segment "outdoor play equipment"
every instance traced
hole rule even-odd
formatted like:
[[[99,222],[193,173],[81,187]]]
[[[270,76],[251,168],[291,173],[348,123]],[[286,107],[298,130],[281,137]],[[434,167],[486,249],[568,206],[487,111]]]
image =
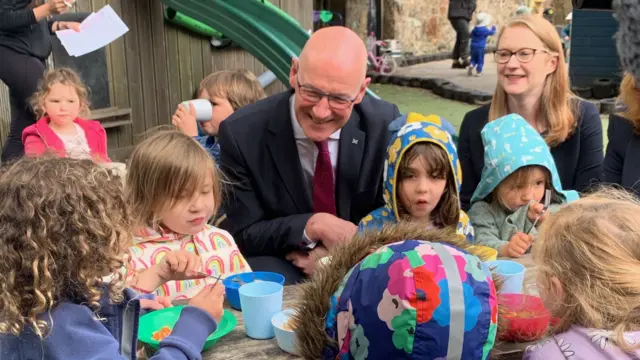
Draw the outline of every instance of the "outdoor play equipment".
[[[315,30],[325,27],[330,26],[343,26],[344,22],[343,16],[339,13],[328,10],[313,10],[313,21]]]
[[[210,37],[212,45],[217,48],[223,48],[227,47],[231,44],[231,40],[225,37],[224,34],[196,20],[178,12],[174,9],[170,7],[166,7],[164,13],[165,19],[177,25],[182,26],[193,32]]]
[[[298,57],[309,35],[299,24],[295,19],[274,5],[264,0],[210,0],[206,1],[198,0],[161,0],[164,4],[181,14],[194,19],[216,30],[250,53],[267,67],[284,84],[289,84],[288,79],[292,58]],[[366,90],[369,95],[377,97],[371,90]]]

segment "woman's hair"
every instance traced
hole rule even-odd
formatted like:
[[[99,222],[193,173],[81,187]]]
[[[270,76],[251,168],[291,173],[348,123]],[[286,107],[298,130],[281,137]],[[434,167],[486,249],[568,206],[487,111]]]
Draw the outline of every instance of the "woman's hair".
[[[212,181],[215,207],[219,206],[221,197],[217,171],[212,158],[201,145],[192,138],[178,131],[172,130],[163,130],[154,134],[140,143],[132,153],[126,180],[126,193],[131,205],[135,227],[151,227],[157,229],[162,216],[186,195],[191,197],[209,177]]]
[[[514,211],[508,207],[501,195],[506,191],[510,191],[514,189],[522,189],[530,185],[531,179],[535,171],[539,169],[542,170],[545,176],[545,189],[550,189],[555,191],[551,180],[551,176],[549,170],[542,166],[535,165],[532,165],[519,168],[501,181],[496,187],[492,193],[491,198],[492,201],[497,201],[503,209]]]
[[[198,95],[205,89],[210,97],[218,97],[227,99],[235,112],[242,107],[256,102],[266,97],[263,89],[255,75],[251,71],[244,69],[238,69],[236,70],[226,70],[215,72],[204,78],[201,82],[198,91]]]
[[[62,67],[53,69],[46,72],[40,81],[36,93],[31,97],[30,102],[34,111],[38,118],[42,117],[46,115],[42,105],[52,86],[59,83],[65,85],[71,86],[76,90],[80,103],[80,116],[89,116],[89,109],[90,105],[88,95],[88,89],[78,74],[71,68]]]
[[[620,94],[617,100],[624,105],[624,110],[619,114],[632,122],[636,132],[640,132],[640,91],[637,87],[638,85],[634,76],[629,73],[625,73],[622,81],[620,85]]]
[[[89,160],[79,160],[68,158],[34,158],[26,157],[0,170],[0,312],[0,333],[19,334],[26,327],[31,328],[41,338],[46,336],[53,325],[39,316],[52,310],[58,302],[66,300],[87,304],[95,312],[99,310],[99,300],[103,290],[103,276],[114,275],[108,287],[110,301],[119,302],[123,300],[123,259],[131,233],[130,213],[126,203],[120,178]]]
[[[446,185],[445,190],[440,199],[432,214],[434,224],[444,227],[451,226],[457,226],[460,216],[460,211],[456,180],[448,154],[444,149],[435,143],[427,142],[423,142],[412,145],[403,156],[399,166],[398,172],[397,187],[405,179],[409,171],[410,164],[416,159],[420,158],[422,164],[432,178],[442,179],[446,179]],[[411,218],[410,214],[398,199],[396,199],[397,208],[401,218]]]
[[[636,197],[624,191],[604,188],[599,191],[567,205],[548,218],[542,225],[533,249],[533,257],[537,267],[538,276],[548,283],[555,277],[562,284],[562,294],[556,305],[550,309],[552,316],[560,318],[557,331],[565,331],[572,325],[614,331],[616,344],[627,350],[631,347],[624,341],[623,332],[640,330],[640,203]]]
[[[577,118],[575,114],[577,104],[576,97],[571,91],[568,74],[565,63],[561,40],[554,26],[541,16],[531,15],[522,15],[513,18],[501,29],[498,38],[498,45],[505,29],[519,26],[528,28],[543,42],[546,50],[553,52],[558,58],[558,64],[555,71],[547,76],[540,104],[546,127],[548,131],[544,139],[548,145],[553,146],[563,143],[575,129],[577,122]],[[507,101],[507,94],[498,81],[493,97],[489,114],[489,121],[497,119],[510,113]]]

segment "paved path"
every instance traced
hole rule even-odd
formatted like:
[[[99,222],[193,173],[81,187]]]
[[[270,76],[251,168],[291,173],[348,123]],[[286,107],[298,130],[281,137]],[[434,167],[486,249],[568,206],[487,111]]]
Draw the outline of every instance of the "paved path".
[[[399,75],[415,77],[436,78],[440,78],[448,80],[461,87],[485,92],[493,94],[497,80],[496,69],[496,64],[491,53],[485,56],[485,66],[481,77],[468,76],[466,70],[462,69],[451,69],[451,60],[447,60],[431,62],[405,67],[398,68],[394,75]]]

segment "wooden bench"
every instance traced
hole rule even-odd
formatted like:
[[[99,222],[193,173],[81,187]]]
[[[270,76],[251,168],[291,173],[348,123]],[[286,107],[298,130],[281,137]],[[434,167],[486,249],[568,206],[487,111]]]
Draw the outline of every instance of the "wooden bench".
[[[130,125],[132,124],[131,113],[131,108],[126,108],[110,107],[92,111],[88,119],[94,120],[98,120],[102,125],[105,129],[118,127]]]

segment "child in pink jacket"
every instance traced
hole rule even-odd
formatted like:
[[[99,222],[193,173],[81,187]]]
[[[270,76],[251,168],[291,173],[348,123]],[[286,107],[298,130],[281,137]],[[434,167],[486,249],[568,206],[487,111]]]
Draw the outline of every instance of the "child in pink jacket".
[[[22,139],[25,149],[25,154],[29,156],[38,156],[51,151],[61,157],[82,158],[90,158],[100,162],[110,162],[107,152],[106,132],[99,122],[80,118],[80,113],[88,111],[88,99],[86,87],[76,73],[68,68],[59,68],[48,72],[41,82],[38,90],[34,96],[32,103],[37,115],[41,116],[40,120],[23,130]]]

